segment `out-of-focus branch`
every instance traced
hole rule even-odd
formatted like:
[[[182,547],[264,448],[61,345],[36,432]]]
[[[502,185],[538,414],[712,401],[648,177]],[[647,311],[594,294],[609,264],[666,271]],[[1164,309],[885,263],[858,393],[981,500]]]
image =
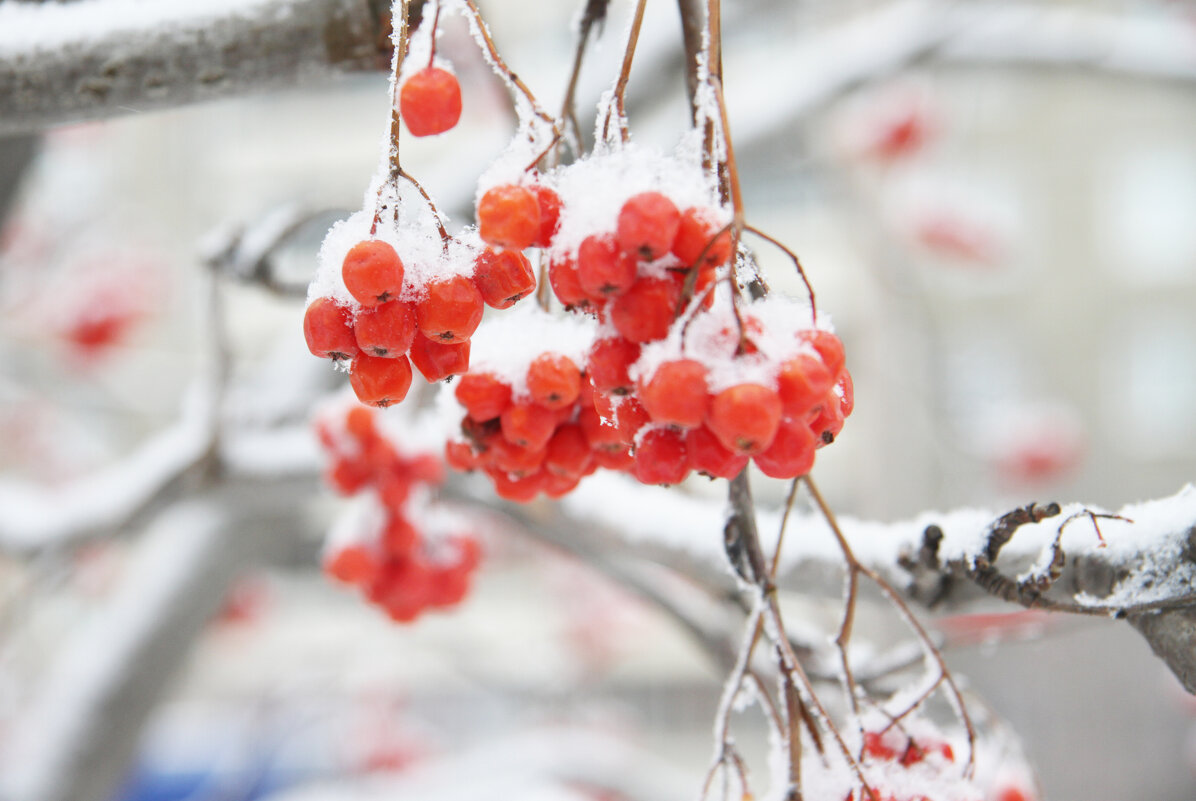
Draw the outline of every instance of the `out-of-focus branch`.
[[[65,4],[0,3],[0,135],[32,131],[56,124],[107,117],[320,82],[351,71],[384,69],[389,61],[388,22],[381,11],[387,4],[373,0],[254,0],[242,4],[136,3],[129,0],[83,0]]]

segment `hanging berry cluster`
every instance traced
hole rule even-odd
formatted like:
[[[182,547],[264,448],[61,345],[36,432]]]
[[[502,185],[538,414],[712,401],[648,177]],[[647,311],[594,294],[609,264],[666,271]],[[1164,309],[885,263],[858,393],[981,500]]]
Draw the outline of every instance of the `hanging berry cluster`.
[[[341,494],[358,496],[360,502],[329,535],[323,567],[329,576],[361,589],[367,598],[398,622],[410,622],[428,609],[453,607],[464,598],[479,557],[478,544],[461,523],[432,505],[427,492],[444,481],[444,467],[439,458],[429,453],[406,455],[380,430],[375,411],[358,405],[317,420],[316,432],[330,459],[326,480]]]

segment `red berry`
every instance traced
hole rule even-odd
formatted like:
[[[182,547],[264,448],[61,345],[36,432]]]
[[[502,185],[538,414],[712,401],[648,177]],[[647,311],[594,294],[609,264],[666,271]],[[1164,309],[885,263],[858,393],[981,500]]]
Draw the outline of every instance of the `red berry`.
[[[628,446],[628,442],[614,425],[605,424],[597,411],[592,408],[582,408],[578,417],[578,422],[591,449],[595,451],[625,451]]]
[[[333,490],[343,495],[351,495],[358,492],[369,484],[373,478],[373,473],[369,465],[360,460],[341,457],[334,460],[325,474],[326,481]]]
[[[479,254],[475,262],[475,269],[473,280],[485,303],[493,308],[504,309],[512,306],[519,300],[533,291],[536,286],[536,277],[529,261],[522,253],[516,250],[494,250],[488,248]]]
[[[455,390],[455,397],[466,409],[469,417],[479,422],[498,418],[511,402],[512,390],[510,386],[491,374],[470,372],[462,377]]]
[[[462,108],[461,89],[456,77],[448,71],[434,67],[425,67],[407,79],[400,90],[400,113],[411,135],[418,137],[440,134],[453,128],[459,120]]]
[[[641,483],[666,485],[680,483],[690,471],[683,432],[667,427],[655,427],[650,429],[641,437],[634,454],[634,474]]]
[[[604,449],[594,451],[595,463],[608,470],[623,472],[629,472],[634,468],[635,460],[629,447],[623,446],[622,448],[611,450]]]
[[[819,447],[831,443],[842,429],[844,422],[842,407],[839,397],[832,392],[827,393],[823,400],[810,414],[809,427],[815,436],[820,440]]]
[[[372,409],[359,406],[353,406],[345,414],[345,430],[361,443],[371,442],[379,437],[376,426],[375,413]]]
[[[357,315],[354,322],[354,329],[357,343],[361,350],[374,356],[383,357],[393,357],[405,354],[410,348],[417,329],[415,312],[411,304],[398,300],[392,300],[375,307],[362,309]]]
[[[567,256],[551,261],[549,267],[549,281],[554,293],[562,304],[567,307],[582,306],[587,305],[588,297],[580,282],[577,263],[573,258]]]
[[[381,540],[384,551],[391,557],[401,557],[407,555],[419,539],[419,535],[411,522],[401,515],[392,515],[383,530]]]
[[[612,300],[609,308],[611,321],[620,334],[629,341],[641,343],[661,339],[666,336],[675,316],[680,295],[680,289],[672,279],[641,278],[627,291]]]
[[[328,554],[324,561],[324,571],[330,576],[347,584],[368,585],[375,581],[381,570],[381,566],[378,556],[367,546],[359,544],[350,544],[335,550]]]
[[[637,262],[635,257],[620,250],[612,235],[591,235],[582,241],[577,253],[577,277],[582,288],[589,297],[599,300],[623,293],[634,284],[637,274]]]
[[[411,384],[412,376],[411,365],[407,358],[401,355],[395,358],[381,358],[362,353],[354,359],[351,370],[350,383],[358,399],[363,403],[374,406],[385,407],[401,401],[405,398]]]
[[[423,336],[416,336],[410,352],[410,358],[415,367],[430,384],[451,376],[468,372],[470,351],[470,342],[446,343],[431,340]]]
[[[652,261],[668,253],[677,233],[680,221],[680,212],[669,198],[658,192],[651,191],[635,195],[625,202],[618,216],[616,235],[619,247],[624,251],[646,261]]]
[[[342,267],[342,275],[345,286],[353,297],[364,306],[369,307],[378,305],[398,296],[402,288],[404,273],[404,267],[393,247],[387,243],[379,240],[366,240],[357,244],[346,254]]]
[[[580,477],[593,461],[593,454],[580,424],[570,423],[560,426],[555,432],[547,445],[544,466],[549,473],[559,476]]]
[[[556,474],[546,471],[543,484],[543,490],[544,494],[551,498],[560,498],[567,494],[577,487],[581,480],[581,476],[570,474]]]
[[[308,348],[314,355],[321,358],[344,359],[355,357],[360,350],[354,334],[352,315],[347,307],[341,306],[329,297],[319,297],[308,306],[304,318],[304,333]]]
[[[613,418],[616,425],[625,442],[632,443],[640,429],[650,423],[650,418],[643,406],[634,396],[624,396],[613,410]]]
[[[803,418],[785,418],[780,424],[771,444],[763,451],[754,456],[755,465],[766,475],[774,478],[789,479],[804,475],[813,467],[817,440]]]
[[[529,448],[514,444],[499,436],[492,444],[487,453],[487,464],[498,470],[512,477],[519,477],[531,475],[538,472],[546,457],[546,451],[544,447],[534,448]]]
[[[576,400],[580,391],[581,375],[577,365],[566,356],[549,353],[542,353],[533,360],[528,369],[526,378],[528,391],[533,401],[549,409],[563,409],[571,407]]]
[[[883,735],[879,732],[872,731],[864,732],[864,754],[875,759],[886,760],[893,760],[897,758],[897,751],[884,741]]]
[[[761,385],[748,383],[734,386],[720,392],[713,397],[706,422],[708,427],[726,448],[743,454],[756,454],[762,452],[771,444],[781,420],[781,402],[775,391]]]
[[[831,332],[819,329],[808,329],[798,332],[799,339],[809,343],[818,352],[831,375],[833,381],[837,379],[844,365],[845,357],[843,345],[840,339]]]
[[[505,248],[521,250],[533,244],[540,235],[541,224],[538,199],[535,194],[524,187],[516,185],[502,185],[489,189],[479,201],[477,214],[480,237],[489,244]]]
[[[718,224],[711,210],[700,207],[693,207],[688,209],[681,215],[676,235],[671,246],[671,251],[685,267],[699,266],[706,269],[719,266],[728,262],[731,254],[731,236],[729,231],[719,232],[723,226]],[[700,258],[702,265],[697,265]]]
[[[634,383],[628,374],[630,366],[639,359],[641,348],[640,344],[618,337],[610,337],[595,341],[591,347],[587,357],[586,372],[594,389],[600,392],[622,395],[631,392]]]
[[[501,471],[494,471],[488,471],[494,485],[496,493],[502,498],[516,502],[525,503],[534,499],[544,486],[546,475],[542,472],[522,477],[511,477]]]
[[[679,359],[661,364],[646,383],[641,384],[639,395],[642,403],[652,420],[657,423],[693,428],[701,425],[705,418],[710,401],[707,389],[707,368],[699,361],[688,359]]]
[[[542,248],[548,247],[559,226],[559,218],[561,206],[561,200],[555,191],[545,185],[536,185],[533,189],[536,195],[539,209],[540,221],[540,229],[539,236],[533,244]]]
[[[512,403],[500,416],[502,436],[512,443],[533,450],[538,450],[546,446],[555,429],[557,421],[555,413],[551,410],[529,401]]]
[[[788,416],[797,418],[804,417],[822,398],[833,384],[833,378],[820,357],[806,353],[800,353],[780,365],[777,378],[777,391],[782,403],[783,413]]]
[[[727,449],[707,427],[703,426],[689,430],[686,434],[686,447],[692,469],[713,478],[733,479],[748,465],[750,457]]]
[[[416,306],[419,329],[426,337],[444,343],[459,343],[469,339],[482,321],[484,302],[481,294],[470,279],[459,275],[428,282],[423,296]]]

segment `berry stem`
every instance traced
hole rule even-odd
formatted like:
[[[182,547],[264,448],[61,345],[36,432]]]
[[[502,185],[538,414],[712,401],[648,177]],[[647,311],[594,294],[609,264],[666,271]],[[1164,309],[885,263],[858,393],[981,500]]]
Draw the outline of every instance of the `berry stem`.
[[[812,321],[815,326],[817,322],[817,315],[814,289],[805,272],[799,258],[794,252],[779,241],[754,226],[746,225],[744,230],[750,232],[775,246],[788,256],[793,262],[798,274],[806,288],[810,300]]]
[[[388,186],[394,189],[396,204],[398,200],[397,183],[403,172],[400,160],[400,147],[401,119],[399,98],[401,66],[406,57],[408,44],[408,17],[410,0],[398,0],[397,5],[399,21],[398,39],[395,45],[392,61],[392,83],[390,137],[390,144],[388,156],[389,168],[388,178],[378,190],[374,215],[369,234],[374,237],[381,219],[382,212],[386,207],[383,201],[385,190]],[[392,5],[392,25],[395,13]]]
[[[646,6],[646,0],[637,0],[620,73],[615,85],[613,95],[613,116],[617,118],[621,142],[626,143],[629,139],[629,131],[625,111],[625,93],[630,77],[630,73]],[[612,111],[609,107],[604,121],[602,139],[609,142]]]
[[[576,115],[575,95],[590,35],[593,27],[604,19],[608,0],[598,0],[589,3],[580,23],[577,44],[570,74],[560,113],[563,132],[569,140],[576,154],[580,154],[582,147],[580,139],[580,128]]]
[[[471,16],[471,21],[474,29],[485,45],[492,67],[496,70],[511,89],[517,91],[524,96],[531,106],[534,114],[557,130],[559,124],[557,120],[544,111],[528,87],[507,65],[499,54],[485,22],[474,0],[464,0],[464,4]]]
[[[416,179],[400,167],[397,176],[409,181],[418,191],[428,205],[433,214],[438,231],[441,237],[443,246],[446,250],[451,239],[443,223],[442,218],[438,209],[428,193]]]
[[[430,70],[433,66],[436,53],[437,40],[437,36],[441,7],[440,0],[436,0],[433,20],[430,35],[430,51],[427,66]]]

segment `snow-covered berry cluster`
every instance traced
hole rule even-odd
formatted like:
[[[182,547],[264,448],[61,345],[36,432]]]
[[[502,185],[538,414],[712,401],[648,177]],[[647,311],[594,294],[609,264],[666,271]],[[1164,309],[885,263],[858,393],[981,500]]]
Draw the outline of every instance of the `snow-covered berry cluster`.
[[[323,569],[335,579],[359,587],[368,598],[397,622],[411,622],[427,609],[454,607],[464,598],[479,557],[478,544],[465,525],[431,502],[428,490],[444,482],[444,466],[432,453],[406,454],[381,430],[374,410],[355,405],[317,419],[316,434],[331,459],[325,478],[341,494],[358,496],[358,502],[328,535]]]

